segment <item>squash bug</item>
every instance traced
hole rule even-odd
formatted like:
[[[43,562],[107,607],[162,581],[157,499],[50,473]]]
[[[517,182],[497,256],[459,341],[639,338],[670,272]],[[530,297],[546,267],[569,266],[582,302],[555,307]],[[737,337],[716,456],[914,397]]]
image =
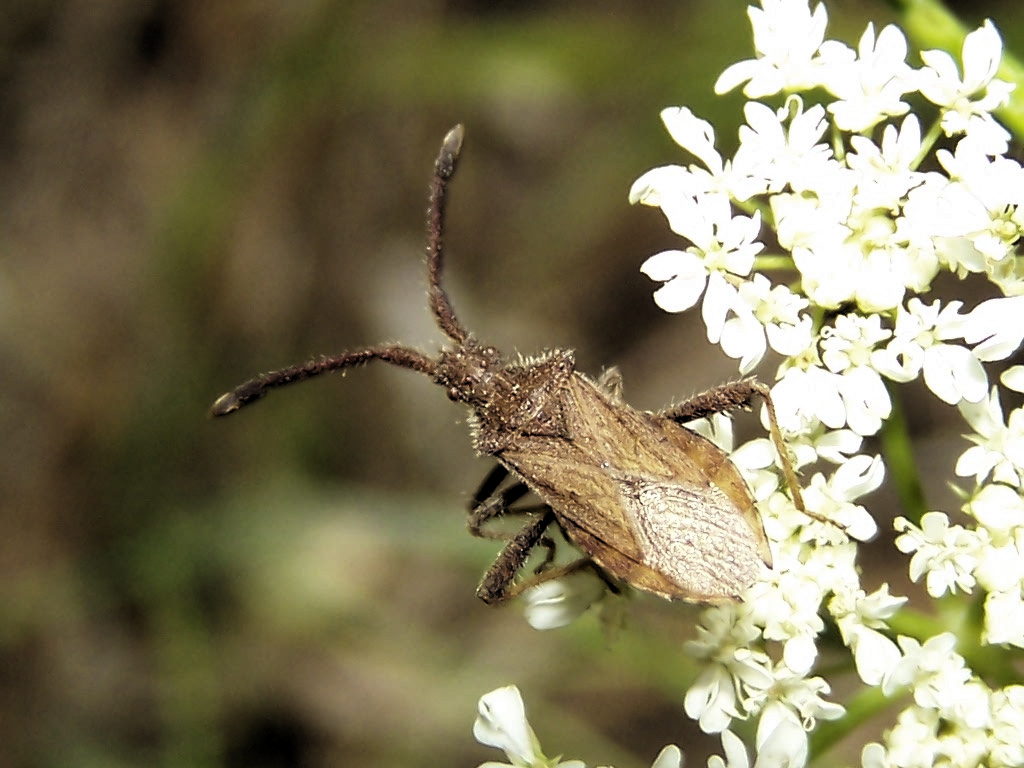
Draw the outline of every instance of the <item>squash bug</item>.
[[[522,512],[528,521],[507,543],[478,586],[476,595],[488,604],[503,602],[529,586],[593,564],[610,584],[616,580],[666,598],[702,602],[735,601],[758,577],[762,563],[771,568],[771,551],[753,498],[738,470],[722,449],[682,424],[695,419],[750,406],[756,396],[765,401],[772,439],[780,456],[795,506],[804,511],[799,486],[780,434],[768,387],[750,378],[726,384],[656,413],[634,409],[622,401],[620,377],[612,368],[596,381],[575,370],[573,352],[555,349],[532,359],[509,359],[493,347],[479,343],[460,322],[441,283],[444,255],[444,223],[449,181],[453,177],[464,139],[461,124],[446,134],[431,180],[427,227],[428,302],[440,329],[452,342],[434,358],[402,345],[383,345],[313,359],[299,365],[259,375],[218,398],[210,411],[215,416],[227,415],[264,396],[270,389],[378,360],[422,373],[444,388],[450,400],[470,406],[473,447],[498,461],[471,501],[468,525],[474,536],[500,538],[484,529],[489,520]],[[545,533],[555,525],[586,555],[572,564],[553,567],[554,543]],[[517,583],[516,576],[538,544],[550,551],[535,577]],[[532,490],[543,504],[522,509],[511,506]]]

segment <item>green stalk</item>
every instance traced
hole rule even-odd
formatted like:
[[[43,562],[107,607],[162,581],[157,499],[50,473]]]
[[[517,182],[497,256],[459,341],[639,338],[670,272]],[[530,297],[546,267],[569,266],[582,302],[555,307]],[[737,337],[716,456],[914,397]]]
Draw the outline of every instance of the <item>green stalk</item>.
[[[927,510],[923,490],[913,454],[913,450],[899,392],[895,386],[889,385],[888,389],[892,403],[892,411],[890,417],[884,421],[879,437],[888,470],[899,499],[903,515],[917,525]]]
[[[780,255],[767,255],[755,257],[754,271],[758,272],[775,271],[791,271],[795,270],[795,265],[792,257]]]

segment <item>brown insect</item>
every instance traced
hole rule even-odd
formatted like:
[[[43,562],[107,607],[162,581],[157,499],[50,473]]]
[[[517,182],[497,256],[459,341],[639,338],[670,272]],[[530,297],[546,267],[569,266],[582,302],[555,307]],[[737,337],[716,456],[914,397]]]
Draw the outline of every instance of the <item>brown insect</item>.
[[[472,499],[468,525],[473,535],[498,538],[483,527],[492,519],[518,512],[529,517],[522,529],[511,537],[480,583],[476,595],[490,605],[513,597],[526,587],[595,563],[604,575],[666,598],[706,602],[734,600],[758,578],[762,563],[771,567],[771,554],[754,499],[726,452],[682,424],[695,419],[750,406],[755,395],[766,401],[772,439],[781,457],[795,505],[804,510],[799,487],[781,437],[767,386],[750,379],[725,384],[658,413],[637,410],[622,402],[620,377],[614,368],[595,381],[575,370],[573,352],[555,349],[530,360],[509,360],[493,347],[482,345],[461,325],[441,284],[444,224],[448,184],[454,172],[464,138],[461,124],[447,133],[436,162],[430,190],[427,260],[429,304],[439,326],[453,343],[435,358],[399,345],[370,347],[259,375],[217,399],[210,412],[224,416],[264,396],[270,389],[377,360],[424,373],[446,389],[449,399],[470,405],[473,447],[499,462]],[[553,566],[554,543],[545,533],[555,524],[586,556],[568,565]],[[548,548],[548,556],[534,578],[517,583],[516,576],[537,544]],[[544,503],[522,509],[512,505],[532,490]],[[509,472],[519,480],[507,485]]]

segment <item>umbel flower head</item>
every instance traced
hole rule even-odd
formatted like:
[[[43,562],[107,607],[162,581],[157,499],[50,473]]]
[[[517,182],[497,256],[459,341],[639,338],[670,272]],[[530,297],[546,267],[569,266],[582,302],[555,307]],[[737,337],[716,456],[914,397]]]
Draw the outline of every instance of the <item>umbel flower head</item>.
[[[640,269],[655,282],[654,301],[669,313],[699,308],[708,337],[748,375],[771,353],[782,360],[770,378],[780,424],[803,475],[805,503],[815,520],[794,509],[766,438],[733,447],[727,418],[692,425],[731,452],[754,494],[771,543],[774,567],[739,603],[706,608],[684,653],[699,661],[699,673],[681,699],[684,711],[706,732],[720,734],[725,757],[712,757],[710,766],[803,766],[814,755],[808,735],[827,719],[834,735],[854,728],[844,706],[833,699],[831,680],[845,670],[859,678],[858,721],[874,708],[890,716],[861,755],[863,766],[1007,766],[1024,764],[1024,696],[1014,651],[1024,646],[1024,408],[1004,412],[1005,390],[1024,391],[1024,366],[990,380],[991,365],[1012,357],[1024,341],[1024,259],[1018,249],[1024,226],[1024,168],[1008,155],[1010,135],[993,114],[1009,102],[1013,86],[997,77],[1003,41],[990,20],[965,35],[958,57],[938,50],[913,54],[899,27],[868,25],[854,47],[829,39],[826,6],[801,0],[765,0],[748,9],[755,47],[751,57],[725,68],[714,87],[719,94],[741,88],[746,97],[737,150],[723,156],[713,126],[683,105],[662,110],[661,121],[682,152],[680,162],[646,171],[630,188],[630,201],[660,209],[680,244],[648,258]],[[895,521],[897,558],[956,621],[948,627],[884,585],[864,588],[855,539],[868,539],[878,526],[862,499],[884,482],[887,472],[913,473],[912,462],[888,469],[881,457],[862,452],[864,438],[901,427],[890,422],[903,385],[918,380],[936,401],[960,412],[968,435],[962,456],[947,471],[966,485],[960,510],[906,509]],[[562,626],[597,600],[592,583],[579,582],[526,593],[527,613],[538,628]],[[989,286],[981,302],[930,297],[931,285],[942,274]],[[838,638],[847,663],[830,654],[827,674],[817,670],[823,640]],[[505,748],[515,766],[540,764]]]

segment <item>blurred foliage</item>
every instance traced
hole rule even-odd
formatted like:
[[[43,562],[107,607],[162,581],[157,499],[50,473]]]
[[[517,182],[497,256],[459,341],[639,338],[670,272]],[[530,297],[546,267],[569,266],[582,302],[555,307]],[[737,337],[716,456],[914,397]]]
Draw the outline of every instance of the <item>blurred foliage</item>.
[[[633,404],[652,408],[732,376],[732,365],[706,344],[697,319],[659,314],[638,264],[674,240],[657,214],[628,207],[625,192],[640,172],[679,157],[656,117],[661,106],[685,103],[717,125],[724,148],[734,139],[742,97],[713,98],[716,73],[750,51],[743,2],[475,2],[471,0],[296,1],[8,0],[0,11],[0,346],[0,428],[8,446],[0,471],[0,766],[184,766],[473,765],[496,756],[471,740],[477,696],[509,681],[521,685],[544,745],[593,762],[646,766],[665,742],[677,741],[694,760],[716,744],[695,732],[682,715],[682,692],[693,673],[679,651],[697,609],[646,599],[632,601],[629,631],[609,639],[592,616],[567,630],[541,634],[527,628],[516,608],[488,609],[473,598],[475,580],[497,547],[465,535],[460,511],[488,463],[472,457],[460,412],[421,378],[378,366],[276,395],[243,416],[214,424],[203,417],[211,398],[252,373],[322,353],[395,338],[433,350],[438,342],[423,301],[422,236],[426,184],[440,137],[457,120],[467,124],[468,142],[450,206],[449,287],[463,320],[481,337],[509,351],[572,345],[584,371],[619,364]],[[924,453],[947,457],[957,449],[957,425],[921,402],[908,415]],[[893,19],[883,3],[832,2],[831,33],[853,43],[867,18]],[[1004,22],[1014,17],[1010,3],[974,3]]]

